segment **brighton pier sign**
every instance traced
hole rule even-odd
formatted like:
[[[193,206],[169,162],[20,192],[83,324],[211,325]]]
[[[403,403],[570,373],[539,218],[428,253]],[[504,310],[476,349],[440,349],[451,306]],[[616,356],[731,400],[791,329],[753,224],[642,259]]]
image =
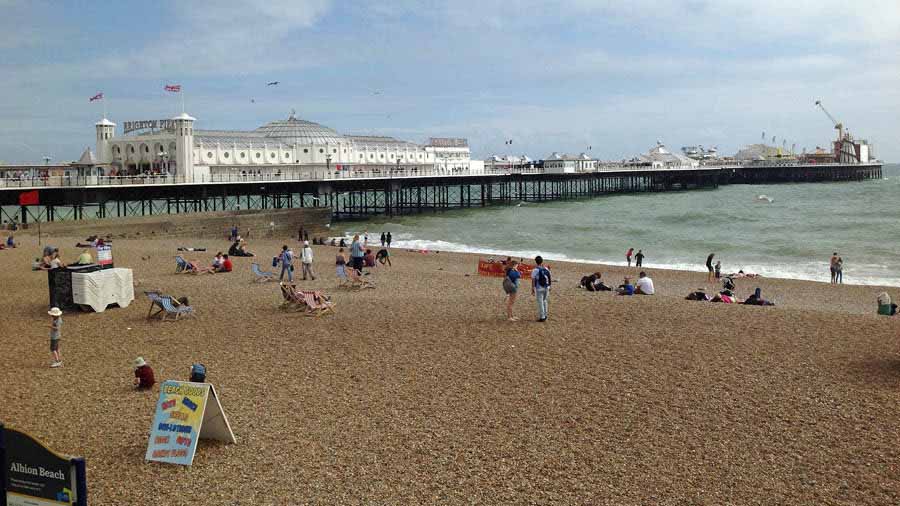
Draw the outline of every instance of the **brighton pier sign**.
[[[127,121],[123,123],[123,130],[125,134],[139,130],[153,129],[162,130],[171,130],[175,128],[175,121],[170,119],[161,119],[157,120]]]

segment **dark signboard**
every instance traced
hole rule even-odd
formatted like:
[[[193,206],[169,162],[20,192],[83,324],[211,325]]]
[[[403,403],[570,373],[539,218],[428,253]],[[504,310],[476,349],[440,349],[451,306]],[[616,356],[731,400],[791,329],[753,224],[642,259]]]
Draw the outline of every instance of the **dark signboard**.
[[[72,458],[60,455],[51,450],[38,440],[23,432],[0,425],[0,455],[3,465],[0,475],[4,488],[0,502],[1,506],[28,506],[67,505],[86,506],[86,485],[84,460],[80,458]]]

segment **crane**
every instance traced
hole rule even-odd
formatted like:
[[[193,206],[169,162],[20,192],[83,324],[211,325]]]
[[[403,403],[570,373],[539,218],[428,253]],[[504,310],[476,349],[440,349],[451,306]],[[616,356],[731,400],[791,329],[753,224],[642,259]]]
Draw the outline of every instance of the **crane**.
[[[843,124],[835,119],[825,108],[822,104],[821,100],[817,100],[815,103],[816,106],[821,109],[832,122],[834,124],[834,128],[838,131],[838,140],[840,143],[844,138],[844,129]]]

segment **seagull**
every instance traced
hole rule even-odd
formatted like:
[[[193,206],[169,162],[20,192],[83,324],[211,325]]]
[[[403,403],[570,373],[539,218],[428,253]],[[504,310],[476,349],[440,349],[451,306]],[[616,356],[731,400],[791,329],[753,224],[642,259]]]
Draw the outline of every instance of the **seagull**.
[[[373,92],[373,95],[382,95],[382,92],[379,90],[377,90]]]
[[[250,101],[251,103],[255,103],[255,99],[252,99],[251,97]]]
[[[278,85],[281,82],[277,81],[271,81],[273,82],[268,82],[267,85],[268,86]]]

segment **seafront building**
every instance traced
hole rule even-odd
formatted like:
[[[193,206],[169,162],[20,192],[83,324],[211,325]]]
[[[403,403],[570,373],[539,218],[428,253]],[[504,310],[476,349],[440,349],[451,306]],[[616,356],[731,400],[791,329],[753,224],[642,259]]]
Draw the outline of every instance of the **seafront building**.
[[[385,136],[343,135],[328,127],[290,115],[287,119],[272,121],[253,130],[203,130],[194,128],[195,118],[184,113],[169,120],[156,120],[124,123],[122,135],[116,135],[116,125],[106,118],[96,123],[96,174],[78,174],[83,176],[157,174],[175,175],[187,182],[205,181],[244,176],[265,176],[294,179],[321,177],[325,172],[366,171],[416,171],[435,168],[451,171],[468,170],[470,163],[470,150],[466,139],[431,138],[425,145]]]
[[[549,157],[544,160],[543,167],[545,172],[556,173],[570,173],[592,171],[597,169],[597,161],[584,153],[577,155],[561,154],[554,151]]]

